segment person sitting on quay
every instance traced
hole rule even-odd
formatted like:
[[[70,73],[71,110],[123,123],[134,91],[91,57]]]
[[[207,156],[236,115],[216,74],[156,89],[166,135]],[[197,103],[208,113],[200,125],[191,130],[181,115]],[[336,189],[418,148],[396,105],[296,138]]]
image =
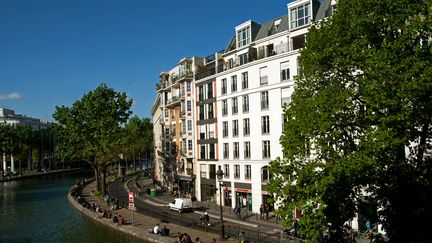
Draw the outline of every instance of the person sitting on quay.
[[[116,213],[113,218],[113,223],[118,223],[118,217]]]
[[[169,233],[170,231],[166,226],[165,224],[164,226],[160,231],[161,236],[169,236]]]
[[[159,234],[160,232],[160,227],[158,222],[155,227],[153,229],[153,234]]]
[[[123,217],[121,216],[123,215],[119,215],[118,218],[118,225],[120,226],[125,224],[125,221]]]

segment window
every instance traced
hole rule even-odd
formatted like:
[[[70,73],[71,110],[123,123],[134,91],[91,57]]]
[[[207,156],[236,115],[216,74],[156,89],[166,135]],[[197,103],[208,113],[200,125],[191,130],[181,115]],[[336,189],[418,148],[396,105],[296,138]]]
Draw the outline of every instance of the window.
[[[232,99],[232,114],[237,114],[238,112],[238,101],[237,97],[233,98]]]
[[[268,80],[267,67],[261,67],[259,71],[260,73],[260,85],[263,85],[268,83]]]
[[[262,134],[269,134],[270,132],[270,125],[269,116],[262,116],[261,122]]]
[[[200,159],[206,159],[206,149],[205,145],[201,145],[200,148]]]
[[[242,89],[248,89],[248,72],[244,72],[241,74],[242,82]]]
[[[225,78],[221,80],[221,93],[223,94],[227,94],[227,81]]]
[[[231,92],[236,92],[237,90],[237,76],[235,75],[236,76],[232,76],[231,79]]]
[[[269,180],[270,176],[268,169],[268,166],[265,166],[261,168],[261,178],[262,182],[267,182]]]
[[[207,165],[205,164],[200,164],[200,177],[202,178],[206,178],[207,176]]]
[[[192,151],[193,147],[192,146],[192,140],[189,140],[187,141],[188,145],[188,151]]]
[[[248,95],[244,96],[243,97],[242,107],[243,109],[243,113],[249,112],[249,99]]]
[[[268,109],[269,107],[268,91],[263,91],[265,92],[261,92],[261,109]]]
[[[164,110],[164,115],[166,118],[169,117],[169,110],[167,109]]]
[[[213,104],[211,103],[212,104],[208,104],[208,108],[207,110],[208,114],[207,118],[210,119],[214,118],[213,111]]]
[[[250,148],[250,142],[244,142],[244,157],[245,159],[249,159],[251,157]]]
[[[200,107],[199,105],[199,118],[200,120],[204,120],[205,119],[204,106],[205,105],[201,105]]]
[[[192,110],[191,104],[192,105],[190,100],[188,100],[187,103],[187,111],[189,112],[193,111]]]
[[[222,100],[222,115],[226,116],[227,114],[228,116],[228,107],[227,100]]]
[[[289,64],[288,62],[284,62],[280,64],[281,76],[281,81],[285,81],[290,79],[290,75]]]
[[[192,120],[187,120],[187,129],[188,131],[192,131]]]
[[[233,145],[233,156],[235,159],[239,158],[239,144],[238,142],[234,142]]]
[[[228,143],[224,143],[223,146],[223,158],[225,159],[229,159],[229,145]]]
[[[191,81],[187,81],[186,84],[186,88],[187,92],[191,92]]]
[[[281,91],[281,103],[282,107],[285,105],[289,104],[291,101],[291,96],[293,92],[293,87],[289,87],[287,88],[282,88]]]
[[[249,44],[251,41],[250,31],[250,27],[249,27],[242,29],[237,32],[237,39],[238,47],[242,47]]]
[[[207,83],[207,99],[209,99],[213,98],[213,83],[209,83],[208,85]]]
[[[233,120],[233,129],[232,127],[233,131],[233,137],[236,136],[238,136],[238,120]]]
[[[200,137],[198,138],[202,139],[206,139],[206,127],[205,125],[201,125],[199,128],[200,133]]]
[[[215,138],[215,124],[210,124],[208,125],[209,131],[209,138]]]
[[[235,166],[234,164],[234,178],[238,178],[236,179],[240,178],[240,165],[236,164]]]
[[[210,167],[209,174],[209,178],[212,179],[216,179],[216,165],[212,164],[210,164],[209,167]]]
[[[200,86],[199,89],[199,95],[198,100],[201,101],[205,99],[204,96],[204,86]]]
[[[309,3],[290,9],[290,13],[291,27],[292,29],[298,27],[308,24],[311,22],[311,10],[310,3]]]
[[[245,179],[251,179],[251,165],[245,165]]]
[[[209,159],[215,159],[215,144],[209,144]]]
[[[230,173],[229,164],[225,164],[224,167],[224,176],[225,178],[229,178],[230,177]]]
[[[249,118],[245,118],[244,120],[243,118],[243,135],[246,136],[250,134],[250,123]]]
[[[228,137],[228,123],[229,122],[225,121],[224,120],[222,129],[223,133],[223,137]]]
[[[241,65],[243,65],[249,62],[249,53],[243,53],[245,54],[241,54],[239,57],[240,66]]]
[[[262,142],[263,148],[262,150],[263,158],[270,158],[270,141],[266,140]]]

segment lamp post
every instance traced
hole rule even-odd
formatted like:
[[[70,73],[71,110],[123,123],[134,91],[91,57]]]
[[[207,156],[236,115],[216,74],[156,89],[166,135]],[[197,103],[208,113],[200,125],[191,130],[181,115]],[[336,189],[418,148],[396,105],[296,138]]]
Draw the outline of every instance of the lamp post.
[[[221,169],[221,168],[220,164],[216,173],[217,179],[219,183],[220,202],[220,220],[221,222],[220,239],[223,240],[225,239],[224,235],[224,225],[223,216],[222,199],[222,195],[223,193],[222,188],[223,184],[222,182],[224,173],[223,172]]]

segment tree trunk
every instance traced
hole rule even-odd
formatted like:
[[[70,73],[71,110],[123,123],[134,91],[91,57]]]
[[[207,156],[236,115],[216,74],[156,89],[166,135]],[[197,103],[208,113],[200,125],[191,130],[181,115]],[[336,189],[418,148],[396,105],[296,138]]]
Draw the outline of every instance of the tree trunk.
[[[105,196],[106,194],[106,168],[104,165],[102,168],[101,166],[101,171],[102,187],[102,195]]]
[[[99,172],[98,167],[95,165],[93,165],[94,174],[96,182],[96,185],[97,191],[100,191],[100,187]]]

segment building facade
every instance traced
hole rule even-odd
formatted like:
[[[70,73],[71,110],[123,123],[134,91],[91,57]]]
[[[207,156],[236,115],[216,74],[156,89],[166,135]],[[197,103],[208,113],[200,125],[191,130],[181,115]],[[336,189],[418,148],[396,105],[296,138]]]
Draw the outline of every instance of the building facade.
[[[279,139],[283,132],[284,120],[284,106],[289,104],[295,83],[295,78],[299,71],[298,57],[300,49],[304,47],[305,37],[312,22],[330,15],[335,1],[297,0],[287,4],[287,14],[261,24],[249,20],[235,27],[232,38],[225,49],[193,63],[194,73],[191,83],[194,88],[192,92],[194,114],[186,117],[185,121],[192,120],[193,128],[191,137],[187,126],[186,140],[177,140],[181,143],[175,143],[181,148],[186,143],[186,152],[192,151],[192,157],[186,157],[186,162],[190,161],[192,165],[186,164],[192,169],[195,180],[194,194],[198,200],[205,201],[209,200],[218,202],[219,193],[223,193],[223,205],[234,207],[239,204],[251,212],[259,212],[260,206],[266,206],[269,196],[266,187],[269,176],[268,168],[269,162],[283,156]],[[184,124],[182,119],[175,120],[176,113],[171,110],[177,106],[168,104],[161,105],[162,112],[166,112],[164,121],[169,123],[170,129],[166,126],[163,130],[171,131],[174,124]],[[158,89],[162,103],[172,97],[174,84]],[[225,175],[220,185],[216,178],[216,172],[220,166]],[[172,139],[179,137],[177,133],[161,137]],[[178,104],[180,111],[183,105]],[[172,74],[167,74],[166,79]],[[193,147],[188,146],[192,143]]]

